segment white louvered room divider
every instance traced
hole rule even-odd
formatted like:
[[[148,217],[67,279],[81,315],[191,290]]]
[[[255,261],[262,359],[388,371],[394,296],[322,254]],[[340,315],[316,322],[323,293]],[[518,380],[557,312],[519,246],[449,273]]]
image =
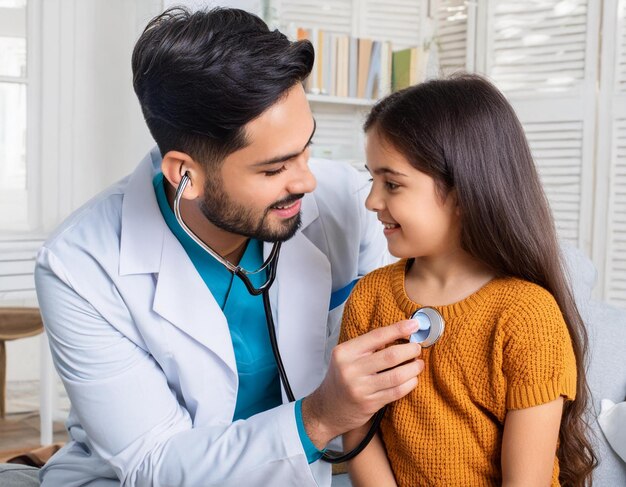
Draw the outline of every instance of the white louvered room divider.
[[[604,298],[611,303],[626,309],[626,0],[606,0],[605,5],[605,13],[603,21],[603,36],[606,40],[603,50],[603,59],[614,60],[604,63],[602,70],[600,122],[598,134],[599,193],[607,192],[606,207],[600,206],[595,214],[599,224],[597,234],[598,248],[602,248],[602,236],[605,236],[604,242],[605,254],[596,251],[595,259],[599,260],[604,257],[604,272],[600,282],[603,287]]]
[[[475,56],[475,28],[476,4],[465,0],[441,0],[436,10],[435,20],[436,24],[435,28],[436,42],[438,47],[440,68],[443,75],[449,75],[461,71],[473,71]]]
[[[391,0],[387,1],[373,0],[355,0],[358,18],[357,36],[371,38],[376,40],[391,41],[393,50],[397,50],[421,44],[427,10],[427,2],[420,0]]]
[[[276,10],[276,14],[280,21],[281,27],[286,28],[293,26],[307,28],[318,28],[341,34],[351,34],[353,30],[353,0],[324,0],[320,1],[310,0],[279,0],[272,3]]]
[[[542,183],[555,219],[558,233],[561,238],[577,246],[579,240],[581,207],[582,177],[582,157],[583,125],[581,121],[538,121],[525,123],[524,127]]]
[[[596,54],[599,23],[599,5],[591,0],[527,0],[522,2],[515,0],[488,0],[486,14],[482,17],[484,25],[476,27],[485,47],[484,66],[479,66],[479,70],[485,72],[505,94],[514,107],[525,129],[556,223],[559,236],[590,254],[592,245],[593,213],[593,192],[597,58]]]
[[[606,300],[621,307],[626,307],[626,114],[622,114],[622,118],[618,118],[614,121],[613,144],[613,154],[609,209],[609,232],[607,246],[607,251]],[[626,104],[626,97],[622,97],[622,102]]]
[[[616,51],[617,49],[616,62],[616,68],[617,72],[615,90],[617,93],[626,94],[626,0],[619,0],[618,9],[617,22]]]
[[[585,79],[588,32],[588,10],[594,0],[569,0],[565,2],[561,0],[489,0],[489,50],[487,71],[498,83],[501,89],[511,96],[522,94],[552,93],[567,92],[578,89]]]

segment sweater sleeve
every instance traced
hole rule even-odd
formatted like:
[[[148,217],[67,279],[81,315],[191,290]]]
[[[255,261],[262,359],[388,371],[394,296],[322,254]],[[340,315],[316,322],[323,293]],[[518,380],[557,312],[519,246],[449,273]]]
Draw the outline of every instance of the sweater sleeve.
[[[529,292],[511,312],[504,328],[505,332],[502,367],[507,389],[506,394],[506,409],[521,409],[535,406],[549,402],[560,396],[572,401],[576,394],[576,361],[568,329],[558,305],[550,293],[538,286],[533,285]]]

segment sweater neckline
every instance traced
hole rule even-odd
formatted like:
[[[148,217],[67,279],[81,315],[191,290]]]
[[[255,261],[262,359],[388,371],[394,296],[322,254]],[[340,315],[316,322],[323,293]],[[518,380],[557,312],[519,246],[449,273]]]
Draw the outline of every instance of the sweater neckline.
[[[409,316],[422,307],[428,306],[438,311],[446,321],[458,317],[471,311],[481,305],[485,300],[497,287],[497,282],[502,279],[496,278],[492,279],[476,291],[465,298],[461,300],[451,304],[439,306],[430,306],[426,303],[423,304],[412,301],[406,293],[405,282],[406,271],[411,259],[402,259],[394,265],[392,272],[391,279],[392,292],[399,308]]]

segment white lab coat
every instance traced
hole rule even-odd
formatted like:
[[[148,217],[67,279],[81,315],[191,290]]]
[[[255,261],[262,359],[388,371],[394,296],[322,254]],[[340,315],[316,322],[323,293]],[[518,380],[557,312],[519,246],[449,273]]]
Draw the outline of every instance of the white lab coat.
[[[55,363],[73,406],[67,424],[72,439],[42,470],[43,486],[113,485],[138,486],[329,486],[330,466],[321,461],[308,465],[297,431],[293,404],[288,403],[232,424],[238,388],[238,377],[232,343],[225,317],[188,257],[163,220],[154,193],[152,177],[160,167],[161,158],[156,148],[144,159],[135,172],[79,209],[54,233],[39,252],[35,276],[38,296]],[[328,161],[310,161],[318,182],[317,190],[303,199],[301,231],[283,245],[275,281],[270,293],[280,350],[295,396],[300,399],[315,389],[324,377],[330,349],[336,341],[343,305],[329,312],[330,295],[357,277],[387,262],[386,243],[374,215],[363,208],[368,183],[350,166]]]

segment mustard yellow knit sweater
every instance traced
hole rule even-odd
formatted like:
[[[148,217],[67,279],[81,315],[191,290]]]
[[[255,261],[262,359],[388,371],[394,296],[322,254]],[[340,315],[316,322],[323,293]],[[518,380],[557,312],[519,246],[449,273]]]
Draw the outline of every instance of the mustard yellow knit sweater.
[[[443,315],[446,324],[443,336],[433,347],[422,351],[425,368],[414,391],[389,407],[381,426],[381,434],[398,485],[402,487],[430,486],[471,487],[501,485],[500,451],[506,410],[526,408],[552,401],[561,395],[574,400],[576,388],[576,365],[568,330],[554,298],[540,286],[515,278],[496,278],[467,298],[454,304],[434,307]],[[405,291],[404,280],[407,260],[401,261],[366,275],[357,285],[345,306],[340,341],[344,341],[376,328],[410,317],[420,306],[409,299]],[[552,486],[558,486],[558,461],[555,456]]]

